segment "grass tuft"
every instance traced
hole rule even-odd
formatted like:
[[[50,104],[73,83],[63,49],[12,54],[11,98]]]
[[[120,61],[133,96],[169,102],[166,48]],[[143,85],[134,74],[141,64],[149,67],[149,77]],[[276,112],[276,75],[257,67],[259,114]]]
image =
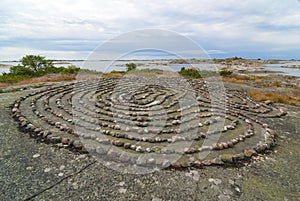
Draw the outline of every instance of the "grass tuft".
[[[258,101],[263,101],[270,100],[277,103],[282,103],[292,105],[300,105],[300,94],[292,94],[294,93],[287,94],[279,92],[270,91],[260,90],[251,90],[247,92],[247,95]]]

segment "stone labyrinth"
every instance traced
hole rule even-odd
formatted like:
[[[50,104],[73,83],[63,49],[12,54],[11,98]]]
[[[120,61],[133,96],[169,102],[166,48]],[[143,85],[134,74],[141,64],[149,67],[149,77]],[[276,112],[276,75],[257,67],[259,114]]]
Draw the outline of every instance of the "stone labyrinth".
[[[14,117],[19,123],[21,129],[40,141],[53,144],[60,148],[66,148],[83,153],[88,152],[104,161],[109,161],[123,165],[139,167],[166,168],[171,167],[176,168],[197,167],[235,163],[272,147],[275,143],[275,135],[274,131],[257,119],[279,117],[286,114],[282,109],[274,106],[256,102],[250,98],[243,92],[232,89],[220,90],[216,88],[210,88],[205,81],[179,78],[158,78],[144,77],[131,75],[123,78],[105,78],[75,81],[67,84],[57,84],[50,87],[38,89],[32,93],[17,99],[12,106],[12,112]],[[215,92],[219,97],[212,97],[211,90]],[[219,102],[223,97],[224,103]],[[213,104],[212,99],[216,100]]]

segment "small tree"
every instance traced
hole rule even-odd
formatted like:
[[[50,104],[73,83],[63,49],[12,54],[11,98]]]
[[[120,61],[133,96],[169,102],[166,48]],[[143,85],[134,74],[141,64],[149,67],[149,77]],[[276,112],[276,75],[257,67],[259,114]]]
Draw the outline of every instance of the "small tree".
[[[135,70],[137,66],[135,63],[127,63],[126,66],[126,71],[128,71]]]
[[[48,68],[53,67],[53,65],[51,61],[50,60],[46,60],[45,57],[44,57],[37,55],[25,55],[21,60],[22,65],[25,67],[30,69],[34,71],[44,70]]]

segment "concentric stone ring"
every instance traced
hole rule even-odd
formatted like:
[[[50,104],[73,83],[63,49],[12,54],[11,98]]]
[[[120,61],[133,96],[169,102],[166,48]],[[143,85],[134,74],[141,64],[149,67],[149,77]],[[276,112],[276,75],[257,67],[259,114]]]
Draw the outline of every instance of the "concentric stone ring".
[[[149,81],[145,77],[135,76],[127,76],[126,82],[122,81],[122,91],[117,86],[121,78],[104,78],[71,82],[67,84],[58,84],[51,87],[43,88],[16,100],[12,107],[12,115],[19,123],[21,129],[40,141],[52,144],[60,148],[65,148],[82,153],[88,152],[102,160],[138,168],[145,167],[154,169],[171,167],[175,168],[198,167],[213,165],[231,164],[259,153],[275,145],[275,132],[267,125],[259,121],[257,117],[272,118],[283,116],[287,113],[280,108],[255,101],[250,98],[243,92],[233,89],[227,89],[218,93],[226,97],[226,111],[217,105],[212,106],[208,87],[205,81],[199,80],[186,79],[179,77],[174,78],[156,77],[158,83],[166,82],[171,85],[180,82],[187,82],[190,89],[185,86],[176,85],[175,91]],[[185,105],[180,105],[180,99],[189,98],[189,91],[193,91],[195,100]],[[220,130],[209,129],[216,125],[224,118],[225,122]],[[131,87],[139,79],[144,79],[142,87]],[[219,134],[216,142],[213,137]]]

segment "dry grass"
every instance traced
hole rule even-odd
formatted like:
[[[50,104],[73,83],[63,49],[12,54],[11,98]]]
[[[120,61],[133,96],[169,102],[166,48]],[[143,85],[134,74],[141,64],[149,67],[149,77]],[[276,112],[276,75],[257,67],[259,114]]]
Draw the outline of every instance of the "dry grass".
[[[4,83],[0,83],[0,87],[6,87],[11,85],[12,84]]]
[[[239,79],[232,77],[222,77],[222,81],[224,82],[237,83],[242,84],[247,82],[244,80]]]
[[[36,78],[29,79],[23,80],[13,84],[14,85],[22,85],[35,83],[44,82],[54,82],[63,81],[74,80],[76,78],[76,74],[57,74],[59,75],[47,76]]]
[[[272,81],[271,85],[275,87],[281,87],[281,85],[280,81],[276,80]]]
[[[42,77],[32,78],[24,80],[14,83],[0,83],[0,87],[14,86],[32,84],[32,83],[49,82],[54,82],[67,81],[74,80],[95,79],[96,79],[102,76],[101,75],[93,74],[79,74],[81,75],[73,74],[50,74],[52,75],[47,75]]]
[[[296,93],[291,93],[287,94],[279,92],[270,91],[260,90],[251,90],[247,92],[247,95],[258,101],[263,101],[270,100],[277,103],[282,103],[292,105],[300,105],[300,94]]]
[[[78,79],[76,80],[90,79],[94,79],[99,78],[99,75],[89,74],[78,75],[78,76],[75,74],[51,74],[53,75],[48,75],[41,77],[36,78],[32,78],[24,80],[14,83],[0,83],[0,87],[14,86],[30,84],[34,83],[47,82],[53,82],[68,81]]]
[[[101,77],[106,78],[119,78],[123,76],[125,74],[123,73],[109,72],[111,73],[107,73],[103,74],[103,76]]]
[[[255,81],[266,77],[261,76],[251,75],[246,75],[232,74],[232,75],[225,77],[224,77],[221,79],[225,82],[238,83],[246,83],[248,81]]]

